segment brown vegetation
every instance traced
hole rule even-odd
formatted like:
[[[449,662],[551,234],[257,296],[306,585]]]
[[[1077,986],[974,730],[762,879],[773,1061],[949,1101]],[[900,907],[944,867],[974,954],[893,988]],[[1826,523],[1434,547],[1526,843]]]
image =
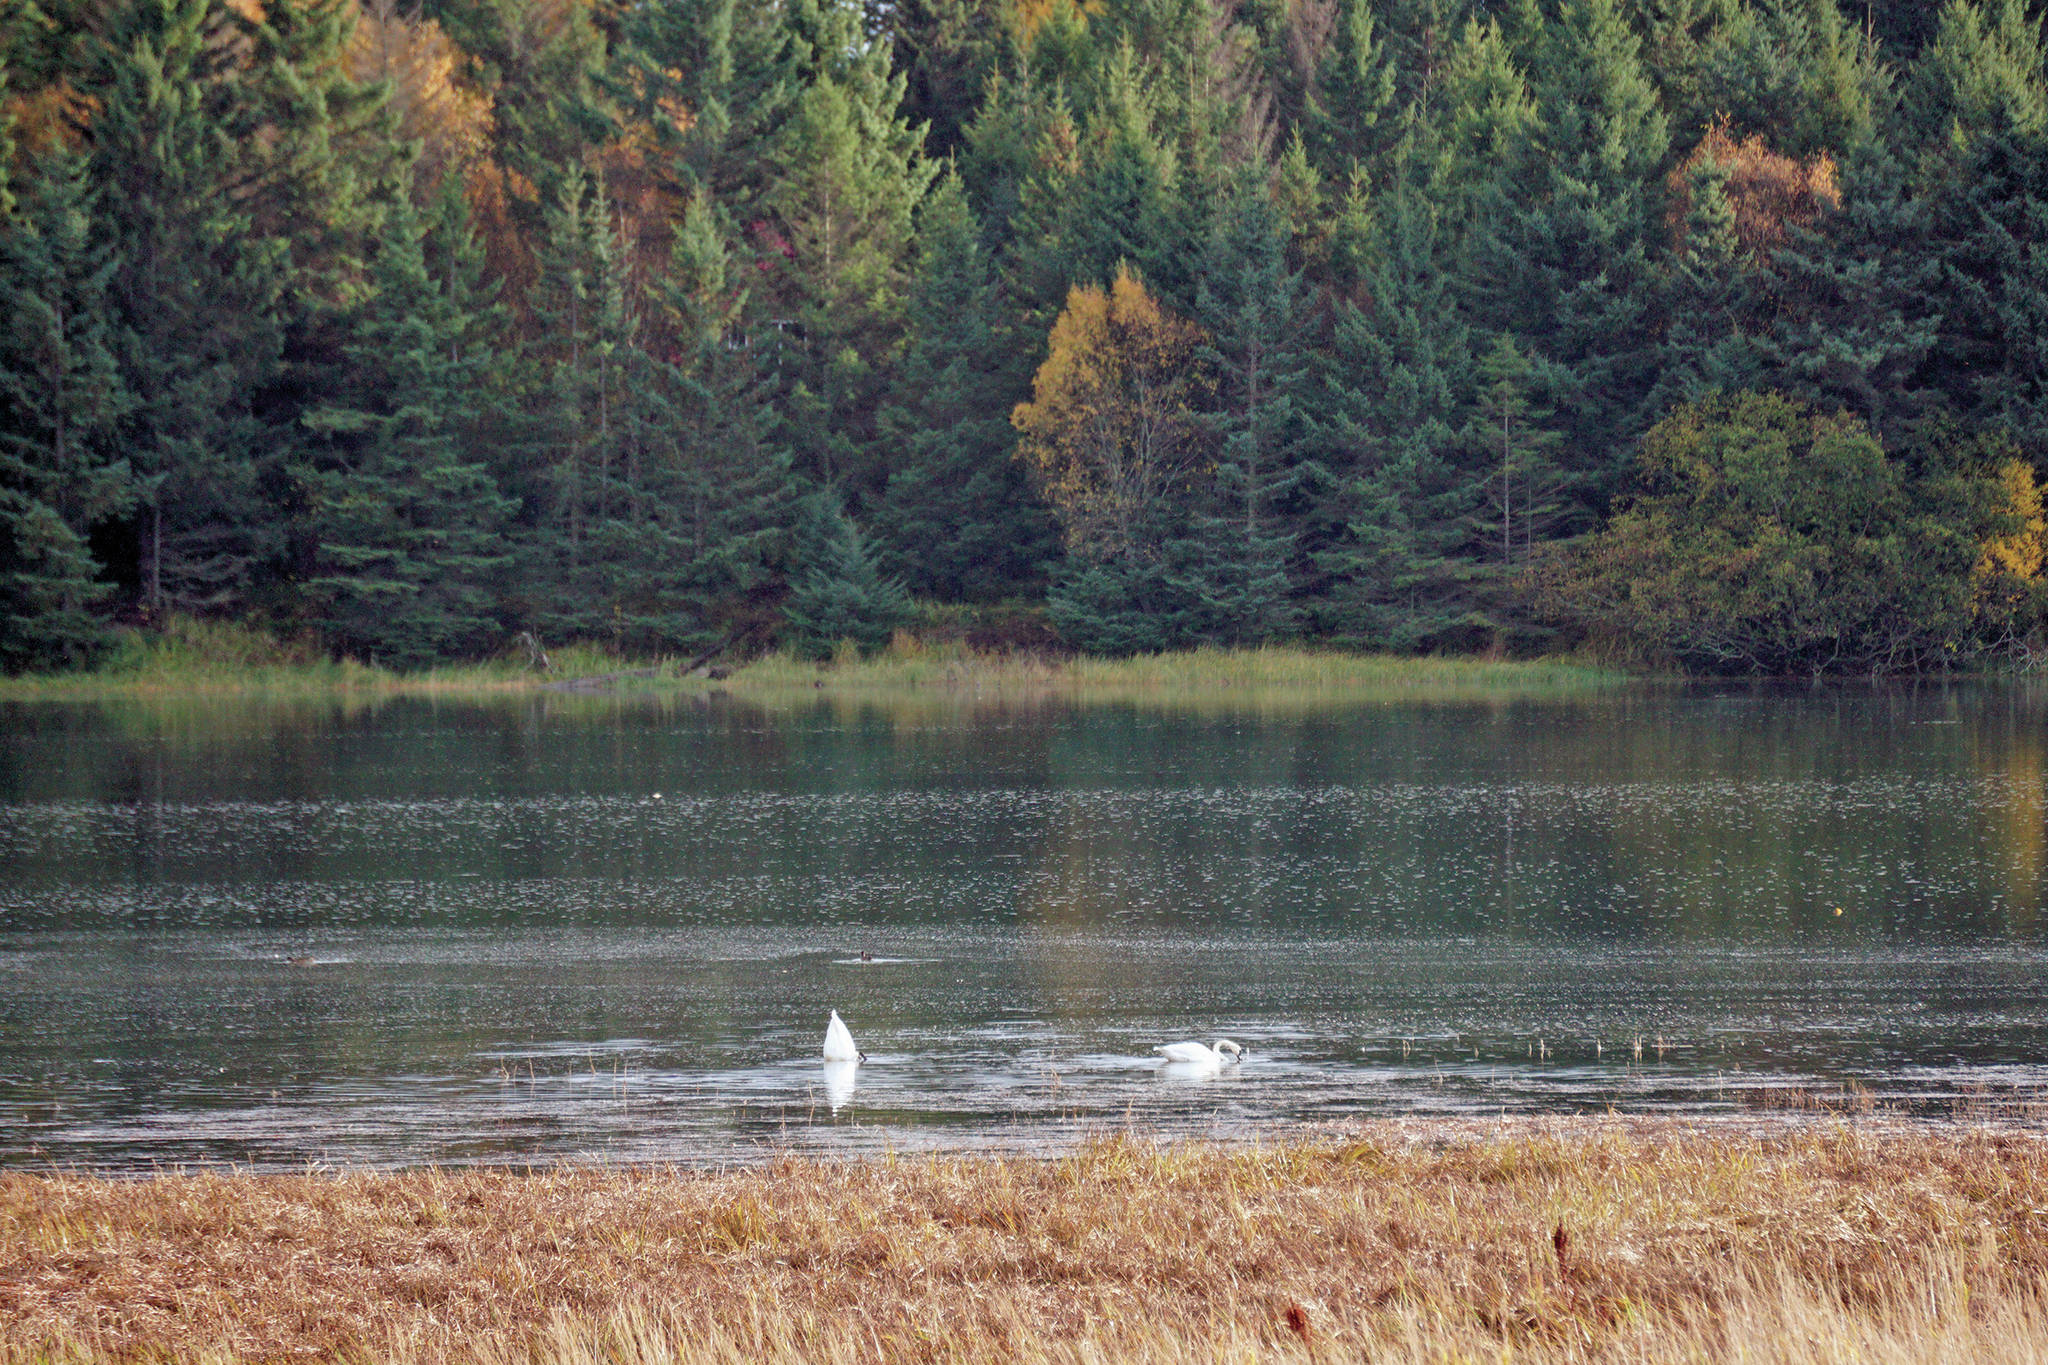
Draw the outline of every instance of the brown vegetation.
[[[1526,1125],[1387,1123],[1322,1140],[1234,1149],[1108,1141],[1061,1160],[919,1158],[841,1165],[796,1161],[720,1174],[608,1169],[163,1177],[134,1182],[49,1173],[0,1177],[0,1360],[341,1357],[407,1361],[984,1360],[1373,1360],[2038,1359],[2048,1352],[2048,1144],[1982,1128],[1873,1132],[1822,1122],[1769,1136],[1609,1120]]]
[[[1726,174],[1725,192],[1734,214],[1737,241],[1746,253],[1760,259],[1783,243],[1790,227],[1809,225],[1840,202],[1835,162],[1825,151],[1803,162],[1773,151],[1756,134],[1738,142],[1730,135],[1726,119],[1714,123],[1694,150],[1671,171],[1666,185],[1670,196],[1669,221],[1675,250],[1681,250],[1691,207],[1692,174],[1702,162],[1716,162]]]

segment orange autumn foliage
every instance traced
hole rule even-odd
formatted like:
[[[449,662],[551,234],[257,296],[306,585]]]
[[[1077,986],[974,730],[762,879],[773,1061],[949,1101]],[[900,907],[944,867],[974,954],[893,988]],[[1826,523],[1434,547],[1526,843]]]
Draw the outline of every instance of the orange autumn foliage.
[[[1713,161],[1727,171],[1726,194],[1734,212],[1736,237],[1744,251],[1759,258],[1782,244],[1790,227],[1810,225],[1824,212],[1837,206],[1840,198],[1835,163],[1825,151],[1803,162],[1770,150],[1756,134],[1738,142],[1731,137],[1725,117],[1712,124],[1696,148],[1672,170],[1666,184],[1671,198],[1668,220],[1675,249],[1682,249],[1691,205],[1691,174],[1702,162]]]
[[[1021,434],[1019,453],[1060,520],[1070,550],[1102,561],[1138,548],[1144,516],[1197,461],[1201,432],[1192,410],[1205,381],[1197,357],[1202,329],[1161,307],[1127,266],[1120,268],[1110,289],[1075,285],[1050,333],[1048,355],[1035,374],[1032,401],[1015,406],[1011,421]]]
[[[1079,28],[1084,28],[1088,18],[1105,12],[1103,0],[1012,0],[1007,17],[1009,26],[1022,47],[1028,50],[1039,29],[1056,18]]]
[[[350,76],[358,81],[385,81],[391,87],[388,108],[395,117],[398,137],[419,144],[418,174],[423,185],[430,187],[451,172],[467,180],[490,150],[492,108],[490,97],[461,83],[458,73],[466,59],[435,20],[401,12],[394,0],[366,0],[359,13],[349,50]]]

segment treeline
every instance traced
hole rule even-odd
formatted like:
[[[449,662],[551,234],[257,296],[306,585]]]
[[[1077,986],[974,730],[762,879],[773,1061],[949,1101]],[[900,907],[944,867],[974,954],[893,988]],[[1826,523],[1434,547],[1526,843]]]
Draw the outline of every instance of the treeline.
[[[518,632],[642,653],[877,644],[912,620],[964,621],[992,639],[1112,652],[1308,637],[1395,651],[1535,650],[1592,636],[1710,670],[1913,669],[2035,648],[2042,615],[2040,475],[2048,458],[2048,88],[2040,17],[2007,0],[1291,0],[241,0],[0,0],[0,665],[83,663],[115,624],[211,614],[312,633],[335,651],[398,666],[498,652]]]

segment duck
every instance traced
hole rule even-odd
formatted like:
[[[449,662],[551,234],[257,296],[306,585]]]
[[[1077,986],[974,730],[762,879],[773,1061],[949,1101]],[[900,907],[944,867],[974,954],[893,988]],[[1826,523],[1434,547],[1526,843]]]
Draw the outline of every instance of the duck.
[[[831,1012],[823,1049],[823,1057],[827,1063],[858,1063],[867,1060],[866,1054],[858,1049],[848,1029],[835,1010]]]
[[[1212,1045],[1189,1041],[1154,1046],[1153,1050],[1163,1056],[1169,1065],[1212,1071],[1220,1069],[1226,1060],[1239,1063],[1247,1053],[1242,1046],[1229,1039],[1219,1039]]]

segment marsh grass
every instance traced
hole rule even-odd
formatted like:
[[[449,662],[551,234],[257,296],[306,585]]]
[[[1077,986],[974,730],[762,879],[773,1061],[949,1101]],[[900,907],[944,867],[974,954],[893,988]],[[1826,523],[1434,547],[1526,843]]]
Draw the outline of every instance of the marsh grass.
[[[1580,695],[1626,682],[1630,675],[1598,664],[1562,659],[1523,661],[1365,656],[1295,647],[1202,649],[1122,660],[978,651],[959,641],[932,641],[905,632],[873,657],[845,656],[819,663],[776,652],[721,671],[721,677],[683,676],[686,659],[625,659],[597,645],[577,644],[550,650],[550,672],[535,673],[522,653],[474,664],[404,672],[328,657],[311,638],[284,642],[256,628],[176,617],[160,633],[127,632],[99,667],[85,672],[0,678],[0,701],[155,699],[232,693],[266,700],[525,694],[701,694],[718,687],[770,707],[837,697],[859,701],[1144,701],[1191,705],[1221,698],[1232,706],[1273,697],[1304,705],[1364,697],[1394,700]]]
[[[819,690],[871,694],[937,690],[963,694],[1001,694],[1020,697],[1055,696],[1083,701],[1151,700],[1222,695],[1284,694],[1322,699],[1583,694],[1629,681],[1623,672],[1567,659],[1515,661],[1474,658],[1398,658],[1275,646],[1229,650],[1209,648],[1117,659],[981,653],[957,644],[932,644],[901,634],[887,650],[865,661],[813,663],[778,654],[761,658],[734,672],[726,686],[750,696]]]
[[[409,1365],[625,1365],[725,1361],[1383,1361],[2036,1360],[2048,1358],[2048,1152],[2038,1137],[1970,1127],[1868,1134],[1842,1123],[1814,1123],[1769,1136],[1607,1120],[1523,1125],[1375,1125],[1325,1140],[1233,1148],[1106,1140],[1061,1160],[917,1158],[838,1165],[795,1160],[714,1175],[631,1169],[480,1170],[262,1177],[214,1174],[127,1182],[51,1173],[0,1178],[0,1360],[352,1358]]]

